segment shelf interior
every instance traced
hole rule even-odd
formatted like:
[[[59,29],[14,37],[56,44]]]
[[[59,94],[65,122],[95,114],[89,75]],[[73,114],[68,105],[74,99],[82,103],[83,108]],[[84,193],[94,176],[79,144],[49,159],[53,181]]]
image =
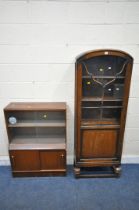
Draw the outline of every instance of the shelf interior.
[[[81,116],[82,120],[96,120],[94,119],[101,121],[110,121],[114,119],[114,121],[119,121],[121,116],[121,109],[123,108],[122,103],[122,101],[82,101],[81,106]]]
[[[33,144],[33,142],[38,144],[49,143],[47,142],[53,143],[58,142],[58,139],[65,140],[66,136],[66,128],[64,127],[9,127],[10,141],[10,142],[14,143],[13,142],[21,144],[24,142],[27,144]]]
[[[101,120],[97,119],[89,120],[82,119],[81,124],[81,126],[86,126],[101,125],[118,125],[121,123],[119,121],[114,118],[109,119],[103,118]]]
[[[114,79],[115,78],[119,79],[123,79],[126,77],[124,76],[116,76],[118,77],[114,76],[110,76],[102,75],[101,76],[99,75],[97,76],[96,74],[94,77],[93,75],[93,78],[98,79],[104,79],[102,78],[107,79]],[[85,75],[81,77],[83,78],[81,79],[91,79],[92,77],[92,76]]]
[[[57,127],[65,126],[66,122],[65,123],[66,115],[64,111],[54,111],[56,112],[48,111],[25,111],[27,112],[21,111],[10,111],[6,112],[6,120],[8,124],[9,127],[17,126],[21,127],[28,126],[32,127],[39,126],[47,126],[45,127],[54,126],[59,126]],[[12,117],[13,118],[14,118],[16,122],[14,125],[11,121],[10,121]]]
[[[18,123],[12,124],[11,125],[9,122],[8,127],[65,127],[66,125],[66,124],[65,120],[22,120],[18,121],[16,122]]]
[[[12,139],[10,143],[9,149],[65,149],[66,145],[66,140],[64,136],[56,135],[37,136],[34,135],[30,136],[27,135],[21,136],[20,135],[13,138]]]
[[[123,99],[122,98],[108,97],[95,97],[90,96],[86,97],[82,97],[81,101],[123,101]]]

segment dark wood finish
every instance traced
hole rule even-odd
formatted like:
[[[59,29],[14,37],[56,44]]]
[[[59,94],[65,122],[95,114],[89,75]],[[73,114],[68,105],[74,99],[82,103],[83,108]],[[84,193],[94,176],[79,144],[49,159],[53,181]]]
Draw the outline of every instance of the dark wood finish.
[[[43,176],[50,175],[48,176],[57,175],[66,175],[66,104],[61,102],[47,103],[36,103],[10,103],[4,110],[7,132],[9,140],[9,152],[12,169],[13,176]],[[12,124],[9,120],[10,117],[15,117],[17,121],[16,123]]]
[[[84,158],[110,158],[115,157],[116,153],[117,137],[117,131],[113,130],[84,130],[82,133],[82,138],[81,153],[81,157]]]
[[[42,151],[40,152],[41,166],[41,170],[52,170],[61,169],[65,169],[66,165],[65,167],[65,157],[66,155],[64,150],[62,151]]]
[[[38,170],[40,169],[39,152],[37,151],[33,151],[27,150],[29,151],[23,150],[11,150],[10,153],[10,158],[13,171],[31,171]]]
[[[51,110],[53,111],[62,110],[66,110],[66,104],[63,102],[12,102],[14,103],[9,103],[5,108],[4,110],[7,111],[43,111],[41,110],[46,111],[47,109],[47,111]]]
[[[10,157],[13,175],[14,176],[35,176],[58,175],[58,176],[62,175],[66,175],[66,154],[65,150],[10,150],[9,153],[10,153]]]
[[[74,157],[75,173],[75,177],[119,177],[121,170],[121,160],[123,143],[123,139],[125,126],[128,101],[131,77],[132,70],[133,58],[128,54],[122,51],[110,49],[104,49],[85,53],[78,57],[76,61],[75,82],[75,159]],[[94,173],[95,167],[104,168],[101,173]],[[112,170],[107,173],[107,166]],[[88,174],[88,169],[92,172]]]

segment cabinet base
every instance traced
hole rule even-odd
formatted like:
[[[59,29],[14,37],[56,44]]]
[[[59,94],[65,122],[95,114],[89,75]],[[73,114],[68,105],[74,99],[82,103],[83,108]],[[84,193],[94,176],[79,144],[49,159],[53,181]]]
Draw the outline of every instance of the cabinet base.
[[[74,167],[75,178],[102,178],[117,177],[117,178],[120,177],[121,171],[121,167],[119,166],[112,166],[110,167],[80,167],[82,168],[78,167]]]
[[[49,172],[44,171],[46,172],[12,172],[13,177],[37,177],[52,176],[66,176],[66,171],[50,171],[52,172],[48,171]]]

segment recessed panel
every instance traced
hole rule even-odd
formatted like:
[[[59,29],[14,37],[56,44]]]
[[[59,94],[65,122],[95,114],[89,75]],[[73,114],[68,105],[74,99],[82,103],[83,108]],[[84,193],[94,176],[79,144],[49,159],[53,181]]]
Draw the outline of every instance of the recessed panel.
[[[116,149],[118,133],[117,130],[84,130],[82,131],[81,146],[81,158],[112,158],[116,156]]]
[[[65,167],[65,159],[66,161],[65,155],[65,151],[61,151],[63,150],[59,151],[40,151],[41,168],[43,170],[49,170],[64,169]]]
[[[16,171],[28,171],[39,170],[40,168],[39,152],[38,151],[24,150],[23,151],[19,150],[13,150],[15,151],[10,151],[10,158],[13,170]]]

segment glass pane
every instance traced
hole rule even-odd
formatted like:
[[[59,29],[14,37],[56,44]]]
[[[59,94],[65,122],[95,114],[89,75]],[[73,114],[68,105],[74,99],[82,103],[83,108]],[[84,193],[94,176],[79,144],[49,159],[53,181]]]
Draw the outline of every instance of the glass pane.
[[[122,101],[104,101],[103,103],[103,107],[110,106],[111,107],[115,107],[116,106],[121,107],[122,105]]]
[[[35,112],[31,112],[27,111],[26,112],[22,111],[23,112],[19,111],[17,112],[10,112],[6,114],[6,116],[8,122],[10,117],[14,117],[15,118],[17,123],[23,121],[31,121],[35,120],[36,116],[36,113]]]
[[[20,138],[24,137],[22,138],[27,137],[31,137],[36,138],[41,137],[39,138],[43,137],[45,138],[46,137],[50,137],[57,136],[61,137],[64,136],[65,132],[65,128],[32,128],[24,127],[22,128],[11,128],[11,133],[13,137],[22,137]]]
[[[101,109],[97,108],[87,109],[89,108],[83,108],[82,111],[82,119],[84,120],[88,120],[86,119],[90,120],[93,119],[91,120],[96,119],[100,119],[101,111]]]
[[[110,118],[119,120],[120,118],[121,112],[121,108],[115,108],[117,109],[113,108],[105,108],[103,109],[103,113],[102,117],[105,118]]]
[[[99,84],[95,82],[90,78],[91,79],[83,79],[82,82],[82,87],[83,87],[82,91],[83,91],[82,93],[85,98],[85,96],[98,97],[102,97],[103,89],[103,87]]]
[[[124,85],[122,84],[114,84],[113,96],[116,98],[123,98],[124,94]]]
[[[88,101],[86,102],[82,102],[82,108],[90,108],[101,107],[101,102],[100,101],[96,102],[98,101],[91,101],[93,102]]]
[[[43,120],[47,121],[48,120],[64,120],[65,118],[65,113],[64,112],[60,112],[56,111],[56,112],[47,111],[43,111],[41,112],[37,112],[37,116],[36,119],[39,120]]]
[[[93,74],[95,76],[103,76],[101,75],[110,76],[115,76],[115,75],[120,73],[121,76],[123,76],[125,75],[125,71],[124,71],[126,63],[126,59],[117,56],[113,56],[107,55],[108,56],[102,55],[104,56],[95,57],[87,60],[83,62],[82,61],[83,71],[83,75],[88,75],[88,73]]]
[[[110,97],[119,98],[123,98],[124,92],[124,79],[116,79],[116,80],[112,82],[104,87],[104,97]]]

